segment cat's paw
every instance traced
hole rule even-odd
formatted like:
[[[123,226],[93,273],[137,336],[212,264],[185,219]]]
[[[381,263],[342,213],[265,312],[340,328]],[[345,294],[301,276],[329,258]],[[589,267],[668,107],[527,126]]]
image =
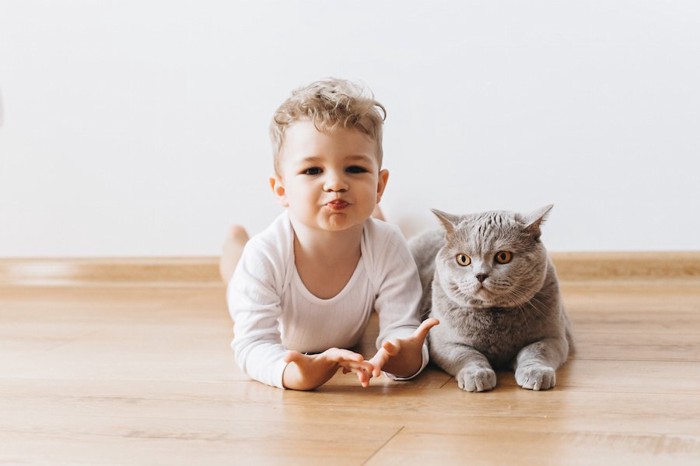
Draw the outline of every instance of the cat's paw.
[[[481,392],[493,389],[496,385],[496,373],[490,368],[473,367],[463,369],[457,374],[456,378],[459,388],[466,391],[475,392]]]
[[[540,364],[521,366],[516,369],[515,374],[516,381],[522,388],[534,390],[547,390],[553,388],[556,384],[556,377],[555,370],[551,367]]]

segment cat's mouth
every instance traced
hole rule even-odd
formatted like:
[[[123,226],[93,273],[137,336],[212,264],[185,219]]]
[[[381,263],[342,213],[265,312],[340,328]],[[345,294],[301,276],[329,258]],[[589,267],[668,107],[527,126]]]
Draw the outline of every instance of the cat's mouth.
[[[481,283],[477,285],[477,289],[474,293],[475,296],[483,300],[483,299],[487,299],[488,297],[492,296],[492,292],[482,284]]]
[[[477,308],[487,309],[495,306],[499,297],[481,283],[469,287],[459,288],[455,289],[453,297],[456,301],[460,302],[470,307]]]
[[[487,288],[483,284],[479,284],[477,289],[472,295],[473,297],[470,301],[470,305],[476,307],[486,308],[491,307],[495,305],[493,293]]]

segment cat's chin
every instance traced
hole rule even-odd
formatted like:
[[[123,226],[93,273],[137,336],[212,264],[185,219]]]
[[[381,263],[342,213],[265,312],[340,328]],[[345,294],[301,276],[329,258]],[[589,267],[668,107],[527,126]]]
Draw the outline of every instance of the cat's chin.
[[[485,309],[494,306],[493,300],[489,299],[491,295],[484,287],[480,287],[476,290],[471,290],[468,292],[463,291],[452,296],[453,300],[461,306],[471,307],[472,308]]]
[[[496,304],[493,299],[493,295],[487,288],[482,285],[478,289],[469,299],[469,304],[471,307],[482,308],[487,308],[495,306]]]
[[[487,309],[493,307],[494,307],[494,303],[480,299],[476,298],[471,298],[467,303],[468,306],[473,308],[482,309]]]

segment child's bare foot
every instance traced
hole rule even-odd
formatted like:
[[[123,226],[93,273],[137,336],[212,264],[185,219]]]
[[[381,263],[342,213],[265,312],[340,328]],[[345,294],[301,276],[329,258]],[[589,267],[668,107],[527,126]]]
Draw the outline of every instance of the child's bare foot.
[[[224,283],[228,284],[234,272],[245,245],[250,238],[245,228],[239,225],[233,225],[230,229],[228,234],[224,241],[222,253],[220,260],[220,274]]]
[[[385,218],[382,211],[378,205],[376,205],[374,210],[372,214],[372,217],[377,219],[380,220],[385,221]]]

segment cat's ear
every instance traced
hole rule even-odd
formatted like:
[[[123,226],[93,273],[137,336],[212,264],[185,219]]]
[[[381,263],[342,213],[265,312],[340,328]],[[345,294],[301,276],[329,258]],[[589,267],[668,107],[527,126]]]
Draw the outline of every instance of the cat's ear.
[[[459,222],[459,217],[454,215],[443,212],[436,209],[431,209],[431,210],[441,222],[445,230],[448,235],[452,235],[455,229]]]
[[[549,213],[554,206],[550,204],[534,211],[524,216],[525,230],[529,232],[536,240],[540,238],[541,234],[541,226],[547,218]]]

